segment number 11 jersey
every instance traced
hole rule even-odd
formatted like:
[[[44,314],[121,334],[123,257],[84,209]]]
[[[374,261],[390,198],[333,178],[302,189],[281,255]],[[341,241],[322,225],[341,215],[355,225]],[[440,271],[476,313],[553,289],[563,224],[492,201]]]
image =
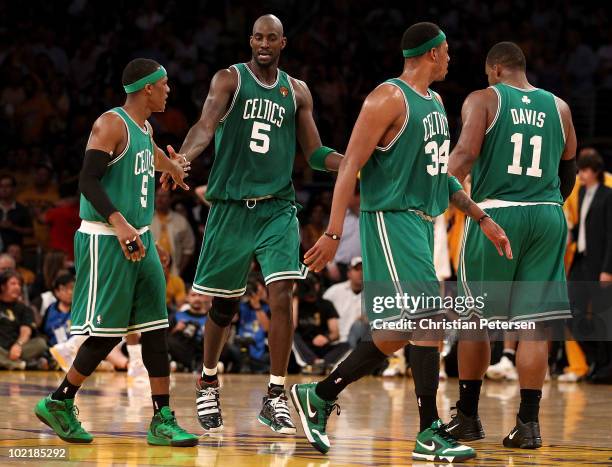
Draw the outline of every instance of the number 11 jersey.
[[[247,64],[241,63],[232,66],[238,74],[238,84],[228,111],[222,118],[215,132],[215,158],[211,172],[206,196],[208,200],[238,200],[271,196],[275,198],[294,201],[295,195],[291,179],[296,149],[296,124],[295,120],[296,106],[295,95],[289,75],[279,69],[274,84],[268,85],[259,81]]]
[[[541,89],[525,90],[501,83],[491,87],[498,96],[498,107],[495,118],[487,130],[480,155],[472,169],[472,188],[471,197],[476,202],[492,199],[516,202],[550,202],[562,204],[558,171],[561,156],[565,146],[565,135],[555,96],[551,93]]]

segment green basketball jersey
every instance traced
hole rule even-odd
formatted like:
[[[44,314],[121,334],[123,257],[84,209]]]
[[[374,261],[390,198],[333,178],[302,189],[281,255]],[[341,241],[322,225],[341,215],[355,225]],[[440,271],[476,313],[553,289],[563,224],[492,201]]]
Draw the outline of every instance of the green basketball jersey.
[[[554,95],[541,89],[524,90],[500,83],[492,87],[498,97],[498,108],[496,116],[486,133],[481,153],[472,170],[472,191],[471,196],[476,203],[488,199],[495,199],[520,202],[553,202],[562,204],[558,171],[561,156],[565,146],[565,138],[563,126]]]
[[[450,149],[450,137],[445,109],[430,89],[427,96],[421,95],[400,79],[395,78],[385,82],[400,88],[406,101],[406,119],[398,135],[384,148],[378,146],[361,171],[361,210],[366,211],[388,211],[412,209],[419,210],[431,216],[436,216],[445,211],[448,206],[449,194],[447,168]]]
[[[138,228],[150,225],[154,211],[155,176],[154,157],[154,150],[151,136],[148,130],[141,128],[120,106],[109,111],[118,114],[126,125],[128,136],[126,148],[108,164],[106,172],[102,178],[101,183],[111,201],[116,208],[133,227]],[[95,209],[91,203],[81,194],[80,203],[80,216],[83,220],[103,222],[108,222]]]
[[[259,81],[247,65],[243,63],[232,66],[238,72],[238,85],[228,112],[221,120],[215,132],[215,158],[211,172],[206,196],[208,200],[237,200],[269,196],[293,201],[295,197],[293,185],[291,180],[296,149],[296,139],[295,116],[296,108],[295,95],[289,75],[279,69],[276,82],[270,86]]]

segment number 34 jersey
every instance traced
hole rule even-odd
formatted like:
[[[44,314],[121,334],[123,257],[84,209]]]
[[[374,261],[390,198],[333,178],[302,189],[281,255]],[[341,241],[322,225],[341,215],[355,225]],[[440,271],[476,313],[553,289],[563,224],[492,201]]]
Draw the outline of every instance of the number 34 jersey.
[[[153,144],[148,124],[145,129],[140,127],[122,107],[116,107],[109,111],[118,115],[123,121],[127,130],[127,145],[122,152],[109,162],[107,169],[101,180],[101,184],[112,203],[130,224],[137,229],[151,224],[154,211],[155,173]],[[107,219],[98,213],[93,206],[82,194],[80,200],[80,217],[84,220],[108,223]]]
[[[434,92],[428,89],[427,96],[423,96],[402,80],[394,77],[384,84],[398,87],[404,96],[406,108],[406,116],[402,127],[394,139],[385,147],[377,147],[361,171],[361,211],[384,211],[419,210],[431,216],[437,216],[446,210],[448,206],[449,194],[447,168],[450,149],[450,139],[447,116],[443,106]]]
[[[564,130],[555,96],[547,91],[540,89],[523,90],[501,83],[491,87],[498,97],[498,108],[495,118],[487,130],[480,155],[472,169],[472,197],[474,201],[479,202],[490,199],[519,202],[550,202],[562,204],[558,171],[561,156],[565,146]]]
[[[206,196],[208,200],[237,200],[267,196],[294,201],[295,195],[291,179],[296,149],[296,124],[295,120],[296,106],[295,95],[289,75],[279,69],[275,83],[268,85],[259,81],[247,65],[243,63],[232,66],[238,74],[238,85],[226,115],[222,117],[215,134],[215,158],[211,172]]]

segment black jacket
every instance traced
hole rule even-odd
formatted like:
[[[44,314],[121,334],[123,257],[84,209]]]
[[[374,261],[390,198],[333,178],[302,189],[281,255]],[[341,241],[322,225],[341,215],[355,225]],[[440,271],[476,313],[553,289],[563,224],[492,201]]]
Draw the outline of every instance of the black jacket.
[[[599,280],[599,274],[602,272],[612,273],[612,189],[602,184],[597,188],[585,220],[586,234],[586,249],[585,253],[586,267],[593,280]],[[578,219],[580,219],[580,214],[586,190],[583,185],[579,191]],[[580,222],[572,230],[574,240],[577,241],[578,237]]]

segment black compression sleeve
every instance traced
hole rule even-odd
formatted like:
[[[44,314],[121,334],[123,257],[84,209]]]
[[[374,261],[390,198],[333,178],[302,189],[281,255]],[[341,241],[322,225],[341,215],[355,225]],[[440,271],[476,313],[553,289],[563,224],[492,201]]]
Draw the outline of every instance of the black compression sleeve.
[[[79,189],[84,196],[105,219],[108,219],[111,214],[117,210],[109,198],[105,190],[100,182],[105,173],[112,156],[104,151],[94,149],[90,149],[85,152],[85,156],[82,169],[79,178]]]
[[[573,158],[568,160],[561,160],[559,166],[558,173],[560,180],[560,189],[563,199],[566,200],[571,193],[575,184],[576,180],[576,173],[577,171],[576,160],[577,159]]]

